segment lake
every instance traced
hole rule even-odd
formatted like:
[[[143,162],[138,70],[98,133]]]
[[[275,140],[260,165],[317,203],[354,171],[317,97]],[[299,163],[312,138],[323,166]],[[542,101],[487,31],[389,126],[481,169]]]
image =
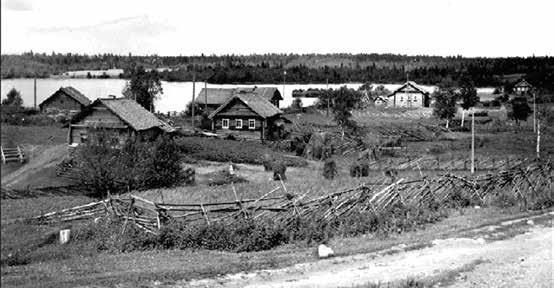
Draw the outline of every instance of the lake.
[[[92,100],[105,97],[112,95],[120,96],[127,80],[121,79],[52,79],[37,79],[37,106],[44,100],[56,91],[62,86],[71,86],[77,89],[86,96]],[[184,111],[187,103],[192,100],[193,86],[193,82],[168,82],[162,81],[163,93],[155,103],[155,107],[156,111],[164,112],[173,111]],[[283,88],[283,83],[277,84],[259,84],[253,85],[231,84],[211,84],[207,83],[207,88],[223,88],[246,87],[277,87],[284,99],[281,103],[281,107],[288,107],[292,102],[292,91],[296,89],[302,89],[317,88],[322,89],[326,88],[326,84],[287,84]],[[1,79],[1,99],[4,99],[11,88],[15,88],[21,93],[25,106],[33,107],[33,79]],[[363,83],[346,83],[344,84],[329,84],[328,87],[335,89],[345,85],[349,88],[358,89]],[[303,98],[302,101],[305,106],[314,104],[317,99],[309,98]],[[197,98],[201,90],[204,86],[204,82],[196,82],[196,94]],[[392,91],[400,86],[400,84],[384,84],[386,88]],[[435,88],[432,86],[423,86],[430,91]]]

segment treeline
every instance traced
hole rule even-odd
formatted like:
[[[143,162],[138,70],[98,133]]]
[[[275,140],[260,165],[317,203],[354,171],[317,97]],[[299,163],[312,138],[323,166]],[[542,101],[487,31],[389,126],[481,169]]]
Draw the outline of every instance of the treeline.
[[[207,80],[213,84],[232,83],[280,83],[284,80],[288,83],[322,83],[371,82],[396,83],[404,81],[408,78],[422,84],[458,83],[461,77],[469,76],[476,86],[505,86],[524,77],[535,86],[554,92],[554,57],[475,58],[427,56],[411,56],[388,54],[278,54],[241,55],[159,56],[141,56],[108,54],[94,55],[68,54],[40,54],[30,52],[20,55],[1,55],[2,74],[2,78],[37,77],[45,77],[73,70],[97,70],[115,68],[121,68],[126,71],[121,77],[128,78],[133,67],[140,65],[146,68],[162,68],[160,74],[163,81],[178,81]]]

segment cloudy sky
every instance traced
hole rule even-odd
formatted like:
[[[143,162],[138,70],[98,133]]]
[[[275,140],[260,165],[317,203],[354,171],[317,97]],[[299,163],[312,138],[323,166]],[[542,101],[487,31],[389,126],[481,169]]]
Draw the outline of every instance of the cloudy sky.
[[[32,50],[36,52],[57,52],[141,54],[175,55],[277,53],[385,53],[480,56],[554,56],[554,21],[552,0],[401,0],[375,1],[337,0],[333,1],[283,0],[270,1],[254,0],[192,0],[186,1],[148,0],[1,0],[1,53],[19,53]]]

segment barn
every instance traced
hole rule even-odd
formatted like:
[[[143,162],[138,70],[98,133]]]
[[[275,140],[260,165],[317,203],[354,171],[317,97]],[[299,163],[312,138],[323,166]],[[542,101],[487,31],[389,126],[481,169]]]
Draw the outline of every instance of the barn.
[[[267,139],[275,139],[280,137],[283,132],[285,122],[281,119],[282,111],[265,98],[253,93],[242,91],[237,93],[220,106],[210,114],[209,118],[212,122],[212,131],[222,134],[233,134],[241,138],[250,139],[259,139],[263,141]]]
[[[175,129],[145,109],[135,101],[131,99],[110,97],[111,98],[99,98],[77,115],[72,120],[69,126],[68,139],[69,146],[75,146],[93,141],[98,141],[105,137],[110,137],[110,141],[115,145],[122,145],[129,139],[148,140],[152,140],[161,134],[166,133],[173,133]]]
[[[58,113],[76,114],[82,110],[92,102],[89,99],[76,89],[70,86],[66,87],[61,87],[49,97],[39,104],[40,111],[47,114]]]
[[[388,100],[388,105],[394,107],[403,107],[414,108],[429,107],[430,103],[430,98],[429,93],[412,81],[408,81],[400,87],[387,96]]]
[[[198,104],[203,110],[206,106],[209,112],[215,110],[224,103],[238,93],[247,93],[254,94],[261,97],[265,99],[278,108],[279,108],[279,101],[283,99],[278,89],[274,87],[256,87],[248,88],[242,87],[244,88],[203,88],[197,96],[194,103]]]

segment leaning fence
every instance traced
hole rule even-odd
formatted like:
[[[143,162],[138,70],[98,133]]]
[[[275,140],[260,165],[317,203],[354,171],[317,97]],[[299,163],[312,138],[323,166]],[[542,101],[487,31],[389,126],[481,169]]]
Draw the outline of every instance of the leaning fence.
[[[96,202],[38,216],[27,220],[45,223],[89,219],[109,214],[121,218],[127,223],[132,223],[150,233],[156,234],[165,224],[172,220],[188,223],[203,223],[209,225],[216,222],[227,221],[235,221],[239,219],[271,219],[287,225],[299,217],[331,221],[345,217],[353,213],[367,211],[378,212],[385,211],[396,205],[428,205],[432,202],[445,203],[454,195],[462,193],[469,196],[473,201],[482,205],[489,204],[500,195],[509,194],[516,198],[524,210],[528,208],[528,204],[539,198],[552,193],[553,168],[550,162],[535,162],[525,165],[521,164],[508,169],[475,177],[461,176],[449,173],[430,178],[426,177],[414,180],[400,179],[379,185],[361,185],[318,197],[311,192],[295,195],[287,192],[284,183],[259,197],[254,199],[241,199],[232,185],[236,200],[213,203],[186,203],[182,204],[154,202],[132,194],[121,195]]]

